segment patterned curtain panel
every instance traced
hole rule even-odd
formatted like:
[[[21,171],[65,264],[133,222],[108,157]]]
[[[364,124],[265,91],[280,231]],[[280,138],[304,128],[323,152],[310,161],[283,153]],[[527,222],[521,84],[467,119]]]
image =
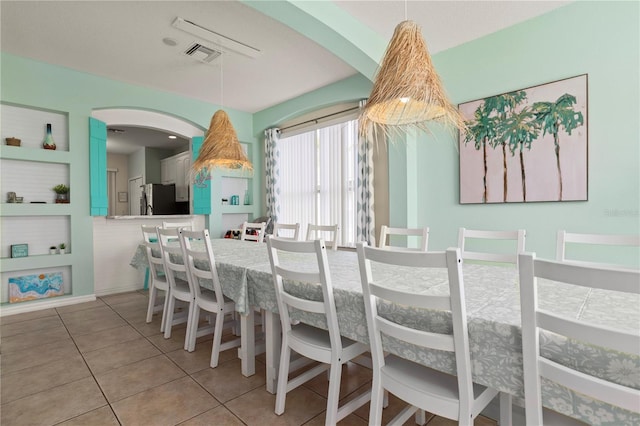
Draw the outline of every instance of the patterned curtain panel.
[[[358,147],[358,176],[357,189],[358,193],[357,206],[357,241],[367,241],[369,245],[375,246],[375,224],[374,201],[374,180],[373,157],[373,142],[360,135]],[[366,99],[359,102],[361,110],[366,103]]]
[[[277,222],[280,211],[280,201],[279,203],[280,190],[279,167],[280,155],[278,147],[278,143],[280,131],[276,128],[265,130],[265,162],[266,184],[266,204],[267,216],[271,217],[272,224]]]

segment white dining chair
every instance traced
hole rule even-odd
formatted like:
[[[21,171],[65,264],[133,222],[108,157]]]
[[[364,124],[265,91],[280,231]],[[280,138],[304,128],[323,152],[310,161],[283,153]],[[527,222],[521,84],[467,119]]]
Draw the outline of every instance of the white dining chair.
[[[460,250],[456,248],[441,252],[393,251],[368,246],[363,242],[357,244],[357,250],[373,364],[373,377],[369,424],[381,425],[383,408],[383,391],[388,391],[409,404],[388,424],[402,424],[418,411],[422,410],[457,421],[461,424],[471,424],[484,408],[500,393],[496,390],[477,384],[472,381],[466,312]],[[448,272],[449,295],[421,294],[392,287],[373,274],[372,262],[414,269],[417,277],[427,268],[439,268]],[[435,350],[452,352],[455,357],[455,375],[446,374],[393,354],[384,355],[383,336],[392,338],[396,341],[421,347],[426,351]],[[412,325],[401,323],[402,315],[381,315],[378,311],[378,305],[392,303],[413,309],[426,309],[444,311],[446,316],[451,315],[452,328],[447,327],[430,330],[419,329]]]
[[[299,240],[300,223],[287,224],[278,222],[274,223],[273,231],[272,235],[279,238],[283,238],[290,239],[295,241]],[[280,235],[280,231],[285,231],[284,234],[286,235]]]
[[[267,236],[267,244],[282,327],[282,344],[276,398],[275,413],[279,415],[284,412],[287,393],[330,368],[325,425],[333,425],[370,400],[369,390],[338,407],[342,365],[367,351],[368,347],[360,343],[341,336],[338,324],[332,284],[324,240],[306,241],[293,241]],[[283,285],[284,280],[321,286],[323,300],[319,301],[302,298],[295,290]],[[290,359],[292,350],[305,357],[321,363],[289,380]],[[322,315],[326,321],[327,330],[314,327],[301,322],[291,323],[290,309]],[[306,261],[300,261],[301,256],[296,256],[293,261],[286,253],[302,254]]]
[[[566,253],[567,245],[586,245],[591,247],[600,246],[640,247],[640,235],[606,234],[570,233],[560,229],[557,233],[556,258],[557,261],[569,262],[583,265],[601,267],[626,268],[627,266],[620,264],[609,263],[594,261],[586,261],[567,258]]]
[[[185,228],[188,230],[193,230],[194,225],[192,221],[184,221],[180,222],[168,221],[163,221],[162,223],[162,227],[166,229],[175,228]]]
[[[165,275],[163,262],[158,241],[157,230],[155,226],[146,225],[142,225],[141,229],[147,257],[149,275],[150,281],[148,286],[149,290],[149,298],[146,319],[147,324],[152,322],[154,312],[161,312],[161,316],[160,331],[164,333],[167,308],[169,298],[170,288]],[[162,303],[158,303],[159,295],[159,291],[165,292]],[[153,252],[155,249],[156,255]]]
[[[428,245],[429,229],[428,227],[422,228],[407,228],[389,227],[383,224],[381,227],[378,247],[394,250],[427,251]],[[405,246],[390,245],[390,240],[393,236],[404,237],[405,241]],[[411,236],[413,240],[417,240],[417,247],[410,247]]]
[[[583,359],[578,362],[560,362],[544,357],[541,351],[541,333],[550,332],[555,343],[564,338],[575,340],[575,344],[606,348],[616,351],[624,360],[624,355],[637,357],[640,346],[640,330],[636,327],[626,330],[607,323],[600,317],[568,317],[553,312],[553,305],[540,307],[538,297],[543,288],[539,280],[547,280],[585,287],[593,291],[604,290],[615,292],[617,297],[640,294],[640,271],[596,267],[537,259],[533,253],[520,254],[519,267],[525,403],[526,424],[541,426],[544,422],[541,395],[545,383],[552,382],[576,391],[580,395],[637,413],[640,408],[640,390],[628,386],[629,382],[622,374],[615,382],[603,378],[596,368],[589,368],[589,359]]]
[[[186,349],[190,352],[194,351],[198,335],[208,334],[210,327],[206,326],[199,331],[199,324],[201,311],[205,311],[214,317],[213,340],[210,364],[211,369],[217,367],[220,352],[240,346],[241,342],[239,338],[221,343],[222,333],[225,328],[232,328],[236,326],[236,321],[234,320],[235,304],[232,300],[224,296],[217,271],[212,247],[208,230],[198,231],[190,231],[183,228],[179,230],[179,239],[186,268],[188,281],[194,297],[189,319],[189,332],[186,338]],[[204,245],[204,251],[200,248],[194,248],[193,242],[198,240]],[[231,317],[229,321],[224,321],[227,316]]]
[[[461,255],[463,260],[469,260],[513,264],[517,266],[519,254],[524,253],[525,249],[525,245],[526,231],[522,229],[511,231],[472,230],[460,227],[458,237],[458,246],[461,250]],[[509,240],[516,242],[515,250],[510,253],[498,253],[479,251],[473,251],[467,250],[466,245],[468,239],[476,239],[488,241]]]
[[[184,263],[180,263],[177,259],[182,259],[182,250],[178,241],[179,238],[178,229],[174,228],[165,229],[161,227],[156,227],[165,274],[170,290],[167,304],[166,319],[164,334],[165,339],[171,338],[172,327],[182,315],[187,323],[186,336],[189,336],[190,330],[190,324],[189,320],[194,298],[193,293],[186,279],[186,267]],[[182,302],[188,306],[187,314],[179,313],[175,313],[176,302]],[[187,345],[185,337],[185,350]]]
[[[266,227],[266,222],[255,223],[247,222],[245,221],[242,226],[240,240],[245,241],[264,242],[265,231]]]
[[[338,225],[322,225],[308,224],[306,236],[305,240],[310,241],[318,239],[323,239],[327,247],[331,248],[334,251],[336,251],[338,247]]]

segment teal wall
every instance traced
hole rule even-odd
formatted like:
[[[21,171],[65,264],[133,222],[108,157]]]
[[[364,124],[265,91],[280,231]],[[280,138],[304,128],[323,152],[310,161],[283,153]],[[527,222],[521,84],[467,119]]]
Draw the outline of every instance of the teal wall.
[[[575,2],[542,16],[434,55],[434,63],[452,102],[456,104],[582,74],[588,74],[589,118],[589,200],[585,202],[483,205],[459,205],[457,134],[434,126],[433,136],[413,135],[389,144],[389,198],[390,224],[398,226],[430,226],[430,249],[442,249],[456,245],[458,228],[505,229],[527,229],[527,249],[543,257],[555,257],[555,232],[560,229],[577,232],[613,233],[640,233],[640,207],[639,88],[640,40],[638,18],[640,14],[638,2]],[[254,114],[254,128],[258,138],[263,130],[287,119],[339,101],[367,98],[372,83],[361,74]],[[640,264],[637,251],[626,257],[625,262]],[[297,24],[283,16],[278,19],[294,28]],[[340,23],[332,26],[327,20],[328,31],[339,31]],[[368,57],[376,56],[370,46],[363,46]],[[333,51],[339,51],[326,41],[323,45]]]
[[[77,296],[93,294],[93,281],[87,277],[93,277],[93,244],[92,237],[93,221],[89,213],[89,173],[88,120],[94,108],[134,108],[162,112],[187,120],[204,129],[208,127],[212,115],[220,106],[128,84],[4,53],[0,53],[1,78],[0,83],[0,101],[68,113],[69,121],[69,141],[72,158],[70,169],[70,183],[74,190],[74,201],[72,205],[71,245],[73,249],[73,294]],[[254,145],[252,114],[226,109],[241,141]],[[257,177],[262,175],[261,162],[255,164]]]
[[[460,103],[586,73],[588,77],[588,201],[483,205],[459,205],[458,153],[455,148],[457,135],[437,134],[437,138],[423,138],[418,145],[418,178],[414,185],[419,186],[419,215],[423,224],[431,227],[429,248],[442,249],[456,245],[457,228],[463,226],[471,228],[510,229],[523,228],[527,230],[527,249],[543,257],[555,257],[555,236],[558,228],[576,232],[611,233],[640,233],[640,146],[639,142],[640,98],[640,37],[639,30],[640,2],[578,2],[521,24],[436,55],[434,61],[454,104]],[[405,168],[407,164],[397,163],[391,168],[396,171]],[[639,263],[637,251],[628,261]]]

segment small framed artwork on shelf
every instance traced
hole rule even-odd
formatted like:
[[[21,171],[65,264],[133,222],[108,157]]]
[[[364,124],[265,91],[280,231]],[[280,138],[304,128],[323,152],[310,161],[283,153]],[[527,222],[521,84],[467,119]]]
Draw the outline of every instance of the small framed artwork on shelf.
[[[121,202],[128,202],[128,193],[126,192],[118,192],[118,201]]]
[[[28,256],[28,244],[13,244],[15,245],[11,245],[11,258],[15,258],[26,257]]]

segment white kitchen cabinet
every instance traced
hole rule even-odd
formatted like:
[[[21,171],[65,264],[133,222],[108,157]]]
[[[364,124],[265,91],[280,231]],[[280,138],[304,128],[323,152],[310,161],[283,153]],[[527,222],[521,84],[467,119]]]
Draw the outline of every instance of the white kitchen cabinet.
[[[161,172],[161,182],[163,185],[172,184],[176,183],[176,172],[175,157],[172,156],[161,160],[160,162]]]
[[[190,157],[188,151],[177,156],[175,160],[176,168],[176,202],[184,202],[189,201],[189,185],[190,181],[189,177],[190,171]]]
[[[189,152],[184,152],[164,159],[160,161],[161,169],[161,184],[176,184],[176,202],[184,202],[189,201],[189,185],[190,157]]]

